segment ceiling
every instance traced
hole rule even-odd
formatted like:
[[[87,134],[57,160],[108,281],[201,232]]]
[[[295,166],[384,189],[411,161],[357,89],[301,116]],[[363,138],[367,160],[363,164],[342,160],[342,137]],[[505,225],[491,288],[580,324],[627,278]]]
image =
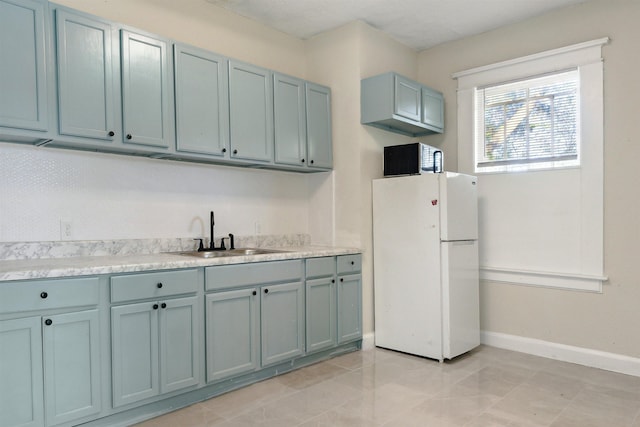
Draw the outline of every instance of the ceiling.
[[[439,44],[484,32],[529,18],[559,8],[586,1],[587,0],[205,0],[208,2],[225,8],[293,36],[305,39],[356,20],[360,20],[386,33],[398,41],[417,50],[422,50]]]

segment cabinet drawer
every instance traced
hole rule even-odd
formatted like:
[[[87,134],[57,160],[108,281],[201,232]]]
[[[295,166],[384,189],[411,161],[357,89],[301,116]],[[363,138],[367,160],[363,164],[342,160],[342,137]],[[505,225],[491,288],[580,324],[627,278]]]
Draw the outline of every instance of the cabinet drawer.
[[[206,267],[206,290],[214,290],[227,288],[269,283],[301,280],[303,275],[302,268],[302,260],[290,260],[286,261],[276,261],[272,262],[240,264]]]
[[[195,269],[184,270],[116,276],[111,278],[111,302],[117,302],[153,298],[160,298],[175,295],[191,293],[195,293],[198,288],[198,275]]]
[[[98,278],[92,277],[90,278],[78,278],[9,282],[0,284],[0,313],[10,313],[24,311],[41,310],[83,306],[97,305],[99,296],[98,287]]]
[[[312,258],[306,259],[306,278],[322,277],[326,276],[330,276],[335,274],[335,257],[321,257],[319,258]]]
[[[355,254],[353,255],[343,255],[337,257],[337,275],[344,274],[357,273],[361,272],[362,254]]]

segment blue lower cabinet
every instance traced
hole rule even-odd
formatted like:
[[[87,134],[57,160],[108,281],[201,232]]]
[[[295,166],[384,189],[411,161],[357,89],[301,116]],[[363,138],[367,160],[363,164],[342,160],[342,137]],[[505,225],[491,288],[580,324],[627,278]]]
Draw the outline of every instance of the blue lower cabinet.
[[[41,326],[41,316],[12,320],[0,321],[0,424],[4,427],[38,427],[43,425],[44,418],[42,389],[43,383]]]
[[[260,338],[259,298],[257,294],[258,288],[248,288],[250,289],[233,290],[210,294],[206,296],[206,326],[207,382],[211,382],[256,370],[260,364],[259,360],[260,354],[259,346]]]
[[[360,274],[338,276],[337,287],[338,328],[338,344],[360,339],[362,338],[362,280]]]
[[[101,409],[100,352],[100,334],[98,309],[43,317],[45,409],[45,417],[48,425],[55,425],[76,420],[100,413]]]
[[[194,296],[123,305],[111,308],[112,342],[113,406],[119,407],[198,384],[200,363],[198,298]]]
[[[334,276],[327,277],[316,279],[306,281],[306,351],[309,353],[333,347],[336,345],[336,285]]]
[[[262,366],[273,364],[291,359],[300,356],[304,353],[304,312],[303,283],[299,282],[263,286],[260,293],[261,303],[261,327],[262,349]]]
[[[3,427],[52,426],[88,418],[101,412],[100,330],[98,310],[83,311],[0,321],[0,423]]]

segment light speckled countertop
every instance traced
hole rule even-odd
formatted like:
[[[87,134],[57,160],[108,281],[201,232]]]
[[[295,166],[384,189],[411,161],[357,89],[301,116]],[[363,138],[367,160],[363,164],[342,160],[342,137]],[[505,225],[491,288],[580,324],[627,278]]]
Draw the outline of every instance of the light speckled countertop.
[[[208,258],[203,258],[168,252],[145,254],[113,255],[99,256],[78,256],[58,258],[19,259],[0,261],[0,281],[22,280],[29,279],[95,275],[129,272],[200,267],[219,265],[269,261],[352,254],[360,253],[361,249],[318,246],[296,246],[292,247],[277,247],[273,248],[284,252],[254,255],[239,255]]]

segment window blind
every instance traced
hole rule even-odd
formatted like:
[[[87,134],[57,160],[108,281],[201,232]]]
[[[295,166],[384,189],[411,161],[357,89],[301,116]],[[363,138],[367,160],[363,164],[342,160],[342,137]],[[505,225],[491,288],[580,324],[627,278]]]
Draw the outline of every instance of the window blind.
[[[476,120],[477,126],[476,139],[477,161],[476,165],[479,170],[499,166],[544,163],[547,167],[572,166],[579,164],[579,75],[576,69],[553,74],[512,82],[484,87],[476,89]]]

